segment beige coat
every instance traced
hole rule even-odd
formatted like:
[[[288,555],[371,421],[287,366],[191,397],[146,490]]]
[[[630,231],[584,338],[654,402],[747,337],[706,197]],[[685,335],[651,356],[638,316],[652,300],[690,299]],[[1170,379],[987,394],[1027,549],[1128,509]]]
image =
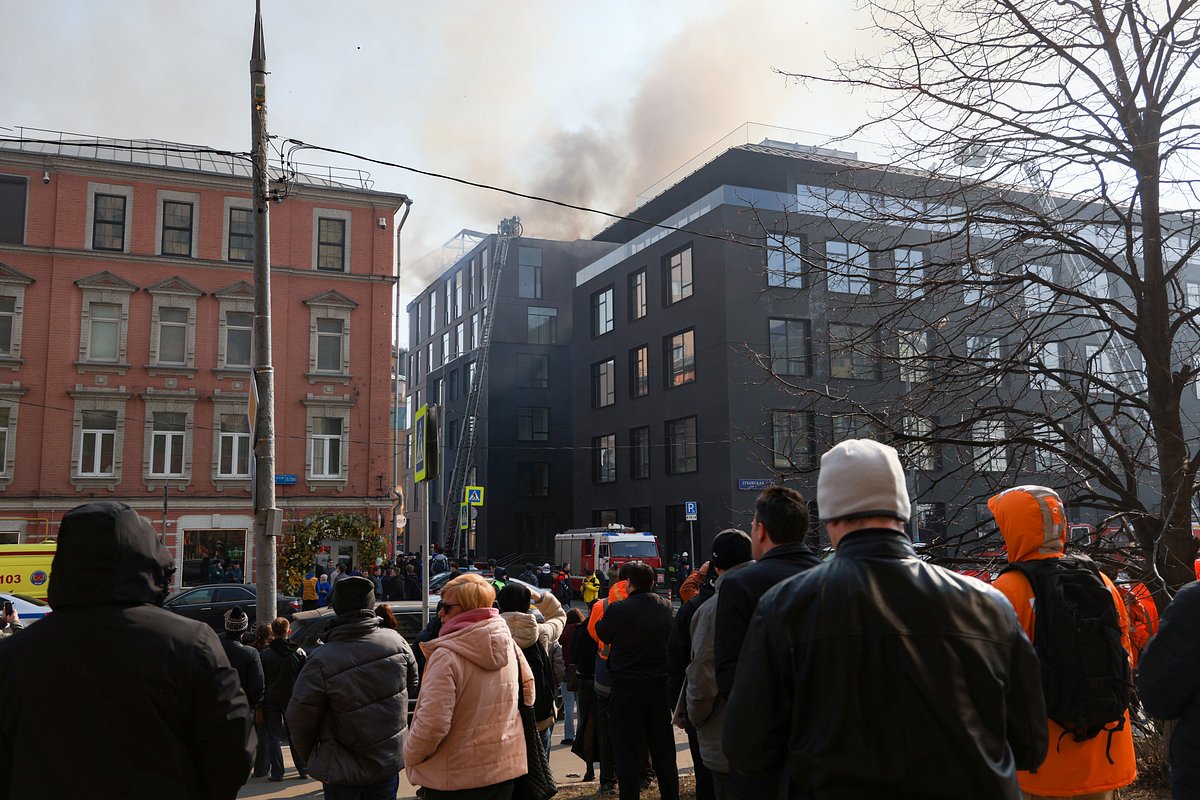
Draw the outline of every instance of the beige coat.
[[[414,785],[445,791],[479,788],[518,777],[527,773],[527,759],[523,731],[517,708],[518,673],[526,704],[533,705],[535,688],[531,669],[515,647],[506,622],[495,617],[421,645],[427,659],[418,702],[404,747],[404,756],[408,779]]]

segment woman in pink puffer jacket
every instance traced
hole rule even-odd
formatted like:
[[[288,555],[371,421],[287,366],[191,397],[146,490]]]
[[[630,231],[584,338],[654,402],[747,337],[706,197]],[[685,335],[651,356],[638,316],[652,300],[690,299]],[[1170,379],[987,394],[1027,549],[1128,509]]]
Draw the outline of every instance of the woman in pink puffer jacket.
[[[437,638],[421,645],[427,660],[417,705],[403,750],[408,779],[412,784],[424,787],[426,800],[441,800],[463,790],[474,789],[473,798],[510,798],[513,779],[527,773],[527,760],[523,729],[517,707],[518,684],[528,705],[534,702],[534,679],[528,665],[512,639],[508,626],[492,606],[496,591],[479,575],[467,572],[445,585],[438,608],[443,623]]]

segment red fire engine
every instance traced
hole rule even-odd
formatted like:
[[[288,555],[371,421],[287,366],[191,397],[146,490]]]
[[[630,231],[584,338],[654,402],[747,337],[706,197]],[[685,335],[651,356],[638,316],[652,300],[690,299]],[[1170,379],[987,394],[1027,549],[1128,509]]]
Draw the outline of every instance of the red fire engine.
[[[597,570],[607,575],[629,561],[641,561],[654,568],[658,576],[659,585],[663,583],[662,563],[657,539],[652,532],[638,532],[618,524],[607,526],[568,530],[555,536],[555,564],[570,564],[572,573],[571,580],[574,590],[579,591],[584,577]]]

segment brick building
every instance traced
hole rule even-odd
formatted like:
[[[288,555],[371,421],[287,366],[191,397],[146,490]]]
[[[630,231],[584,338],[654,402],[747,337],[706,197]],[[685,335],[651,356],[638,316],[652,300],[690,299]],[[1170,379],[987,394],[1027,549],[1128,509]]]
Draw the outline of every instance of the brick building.
[[[253,580],[250,431],[246,411],[251,380],[254,224],[248,161],[162,142],[76,140],[25,131],[23,137],[0,142],[0,541],[34,542],[55,536],[63,512],[92,498],[127,501],[160,527],[179,567],[177,583],[204,583],[206,558],[225,558]],[[270,211],[278,503],[288,521],[318,510],[365,513],[389,526],[392,438],[390,430],[394,215],[408,198],[372,190],[365,174],[356,172],[319,177],[293,173]],[[354,557],[346,543],[330,541],[330,551]]]

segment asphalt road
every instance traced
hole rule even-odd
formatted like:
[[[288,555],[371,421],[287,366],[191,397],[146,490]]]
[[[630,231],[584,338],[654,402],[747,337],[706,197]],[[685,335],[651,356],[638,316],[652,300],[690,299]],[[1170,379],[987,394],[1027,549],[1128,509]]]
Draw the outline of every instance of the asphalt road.
[[[259,800],[270,800],[290,798],[321,798],[323,794],[321,784],[313,779],[299,780],[292,764],[289,748],[285,745],[283,749],[286,769],[283,782],[273,782],[265,778],[251,778],[238,794],[238,798],[255,798]],[[551,754],[551,766],[560,785],[579,782],[585,768],[580,759],[571,753],[569,747],[559,744],[563,737],[563,724],[560,720],[556,725]],[[678,768],[681,773],[691,773],[692,761],[685,734],[680,729],[675,729]],[[398,798],[416,798],[415,791],[402,770]]]

